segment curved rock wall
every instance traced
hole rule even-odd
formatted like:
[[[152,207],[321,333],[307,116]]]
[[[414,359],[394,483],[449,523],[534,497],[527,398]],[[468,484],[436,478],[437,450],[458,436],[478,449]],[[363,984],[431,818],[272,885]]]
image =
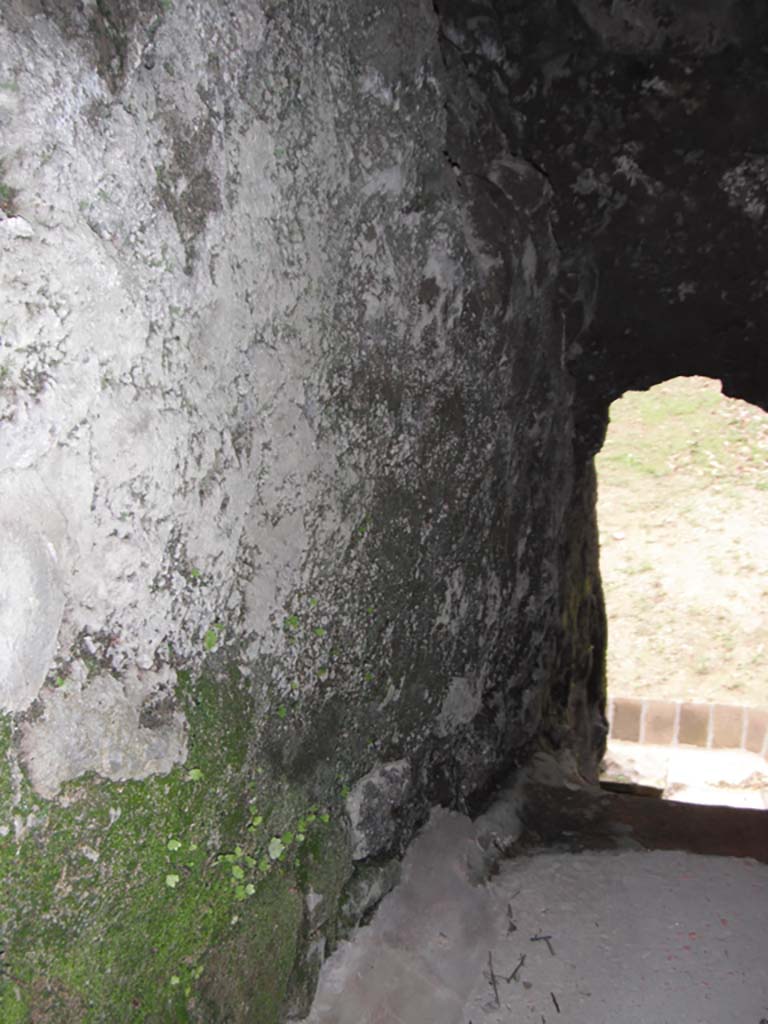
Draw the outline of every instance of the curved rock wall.
[[[551,230],[552,191],[543,174],[509,148],[507,132],[427,3],[136,0],[127,4],[12,0],[0,12],[0,522],[0,694],[3,770],[0,780],[0,1018],[5,1022],[276,1021],[305,1008],[319,960],[336,935],[337,909],[354,864],[397,853],[433,800],[462,805],[484,791],[542,730],[562,745],[602,700],[589,636],[566,640],[589,597],[575,551],[591,551],[590,518],[574,520],[572,508],[590,507],[592,486],[573,461],[572,390],[556,302],[559,255]],[[594,680],[588,709],[580,696],[584,675]]]
[[[600,587],[591,454],[601,443],[609,404],[620,392],[683,372],[721,376],[726,390],[765,405],[765,62],[768,22],[761,2],[622,0],[405,2],[149,0],[9,0],[0,17],[0,1020],[22,1022],[276,1022],[303,1014],[322,955],[394,880],[393,859],[435,802],[470,807],[535,744],[570,749],[588,772],[603,742],[605,624]]]

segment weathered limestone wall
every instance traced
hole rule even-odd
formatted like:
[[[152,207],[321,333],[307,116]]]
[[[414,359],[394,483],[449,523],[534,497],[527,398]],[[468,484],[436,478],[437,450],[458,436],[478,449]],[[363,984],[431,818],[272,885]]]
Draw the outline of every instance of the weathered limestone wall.
[[[599,627],[602,609],[579,567],[594,549],[591,483],[572,463],[572,391],[555,301],[559,259],[550,226],[551,188],[534,166],[515,156],[428,2],[141,0],[122,4],[11,0],[0,11],[0,522],[0,750],[0,1018],[3,1022],[278,1021],[305,1009],[319,960],[336,935],[339,902],[351,922],[389,877],[352,862],[385,859],[400,849],[432,800],[462,805],[484,790],[539,732],[564,745],[589,714],[579,677],[588,677],[600,704],[600,652],[589,654],[594,636],[569,637],[583,605]]]
[[[382,7],[369,0],[82,0],[7,0],[0,14],[0,1022],[275,1022],[302,1016],[323,955],[393,882],[398,854],[433,802],[470,807],[535,745],[569,750],[588,773],[603,742],[605,620],[600,587],[591,454],[601,443],[609,403],[624,390],[685,372],[721,377],[728,392],[768,404],[765,350],[767,17],[763,0],[616,0],[399,0]]]

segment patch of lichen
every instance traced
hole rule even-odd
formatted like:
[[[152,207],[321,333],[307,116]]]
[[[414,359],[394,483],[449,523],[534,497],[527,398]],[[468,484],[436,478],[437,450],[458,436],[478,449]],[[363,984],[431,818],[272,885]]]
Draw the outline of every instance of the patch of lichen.
[[[254,1010],[248,1021],[275,1021],[295,957],[301,897],[294,873],[301,848],[296,834],[289,831],[307,810],[304,795],[261,773],[254,761],[252,694],[248,682],[232,671],[196,681],[183,677],[179,693],[191,727],[187,766],[145,781],[111,783],[87,777],[69,785],[59,799],[45,804],[11,777],[11,758],[3,756],[0,797],[4,825],[16,817],[17,830],[3,837],[0,849],[0,922],[3,950],[0,1001],[3,1021],[76,1024],[217,1020],[211,1009],[201,1018],[199,992],[210,1002],[210,962],[216,957],[218,985],[237,989],[243,958],[271,965],[269,994],[264,996],[264,1012]],[[273,857],[265,855],[271,837],[283,836],[286,849]],[[6,720],[0,734],[3,755],[9,750],[12,729]],[[311,814],[313,828],[325,828],[326,814]],[[244,1020],[234,1010],[220,1019]]]

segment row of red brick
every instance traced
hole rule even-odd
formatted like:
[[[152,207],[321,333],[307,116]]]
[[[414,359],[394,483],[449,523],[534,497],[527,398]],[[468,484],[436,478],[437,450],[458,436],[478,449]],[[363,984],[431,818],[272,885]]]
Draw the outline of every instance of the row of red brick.
[[[707,748],[730,748],[743,749],[760,754],[768,760],[768,710],[730,705],[696,703],[679,701],[673,702],[617,697],[609,700],[608,711],[611,738],[649,744],[673,745],[684,744]]]

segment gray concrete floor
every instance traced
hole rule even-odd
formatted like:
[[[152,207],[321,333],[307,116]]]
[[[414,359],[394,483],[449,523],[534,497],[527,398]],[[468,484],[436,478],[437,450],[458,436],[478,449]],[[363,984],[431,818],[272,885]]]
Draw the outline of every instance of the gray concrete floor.
[[[372,921],[326,962],[308,1024],[671,1024],[765,1024],[768,1019],[768,960],[765,946],[768,915],[768,866],[750,859],[693,855],[686,852],[630,849],[569,852],[560,849],[518,854],[499,863],[497,874],[483,880],[482,823],[445,810],[437,810],[406,854],[401,884],[382,902]]]

